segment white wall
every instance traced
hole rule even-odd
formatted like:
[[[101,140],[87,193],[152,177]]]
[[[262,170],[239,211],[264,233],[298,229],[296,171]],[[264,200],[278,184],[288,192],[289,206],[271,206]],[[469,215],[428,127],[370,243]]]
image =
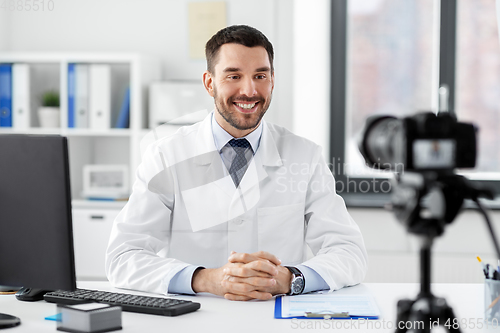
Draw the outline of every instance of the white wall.
[[[274,21],[275,39],[273,42],[275,49],[275,88],[271,108],[266,116],[267,120],[286,127],[290,130],[293,130],[294,114],[294,101],[292,97],[294,93],[293,89],[294,75],[294,46],[295,39],[294,18],[295,20],[294,11],[293,0],[277,0],[274,7],[276,20]]]
[[[295,36],[293,48],[294,60],[294,84],[293,88],[294,120],[293,132],[315,142],[323,147],[323,153],[325,157],[329,155],[330,109],[330,0],[294,0],[294,28]]]
[[[0,10],[0,52],[5,51],[7,48],[7,37],[8,39],[7,30],[8,25],[7,18],[7,14],[4,10]]]
[[[8,51],[33,51],[48,52],[52,51],[103,52],[130,52],[147,54],[160,58],[162,65],[162,79],[182,79],[201,80],[202,74],[206,67],[206,60],[190,60],[188,52],[188,3],[194,1],[182,0],[171,1],[155,0],[145,0],[139,2],[135,0],[74,0],[70,1],[56,1],[53,11],[23,13],[9,12],[11,20]],[[291,128],[292,119],[288,116],[280,116],[281,111],[288,115],[291,104],[289,93],[292,88],[291,48],[292,6],[293,2],[284,0],[226,0],[227,24],[247,24],[255,27],[267,35],[276,48],[276,67],[278,79],[272,107],[266,116],[268,120]]]

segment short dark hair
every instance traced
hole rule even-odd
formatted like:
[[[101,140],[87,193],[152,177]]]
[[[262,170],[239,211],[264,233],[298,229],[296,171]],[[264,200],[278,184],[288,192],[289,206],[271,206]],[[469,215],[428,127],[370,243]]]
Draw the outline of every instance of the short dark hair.
[[[247,47],[253,47],[260,46],[264,47],[268,54],[272,73],[274,70],[273,64],[274,54],[273,47],[271,43],[263,33],[252,27],[245,25],[234,25],[222,29],[215,34],[206,44],[205,51],[207,62],[207,70],[214,74],[214,67],[217,61],[220,48],[223,44],[234,43],[243,45]]]

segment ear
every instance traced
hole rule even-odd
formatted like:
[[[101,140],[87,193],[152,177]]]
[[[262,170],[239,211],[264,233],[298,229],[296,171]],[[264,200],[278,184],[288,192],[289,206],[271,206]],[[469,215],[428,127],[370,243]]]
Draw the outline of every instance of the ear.
[[[275,77],[275,73],[273,70],[272,77],[272,92],[274,89]]]
[[[211,97],[214,97],[214,93],[213,84],[214,84],[213,80],[213,76],[211,72],[207,71],[206,70],[203,74],[203,83],[205,88]]]

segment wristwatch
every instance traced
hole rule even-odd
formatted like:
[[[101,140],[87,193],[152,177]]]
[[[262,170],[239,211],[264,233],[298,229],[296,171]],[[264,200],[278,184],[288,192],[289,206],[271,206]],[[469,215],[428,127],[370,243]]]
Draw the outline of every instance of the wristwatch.
[[[304,289],[305,285],[305,280],[303,275],[300,271],[300,270],[294,267],[288,266],[284,266],[291,272],[292,276],[292,277],[290,289],[290,293],[287,295],[297,295],[302,293]]]

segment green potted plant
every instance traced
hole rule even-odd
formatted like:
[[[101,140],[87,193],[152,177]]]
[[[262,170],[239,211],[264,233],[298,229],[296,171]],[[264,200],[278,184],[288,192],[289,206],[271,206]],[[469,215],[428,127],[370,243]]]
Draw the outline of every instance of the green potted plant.
[[[42,94],[41,102],[41,106],[38,110],[38,113],[40,122],[40,126],[46,128],[56,128],[60,127],[60,111],[59,107],[60,105],[59,92],[51,90],[46,92]]]

